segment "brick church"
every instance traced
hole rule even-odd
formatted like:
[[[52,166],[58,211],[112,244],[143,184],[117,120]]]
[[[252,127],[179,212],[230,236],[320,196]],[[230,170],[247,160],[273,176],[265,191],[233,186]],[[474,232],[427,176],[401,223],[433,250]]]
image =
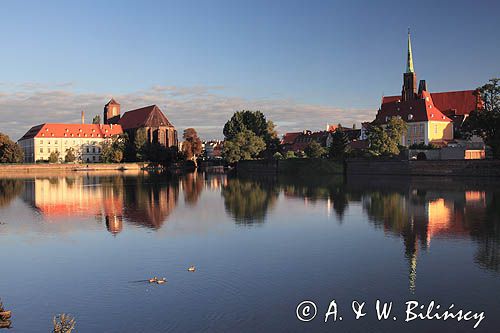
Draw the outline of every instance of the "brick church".
[[[401,95],[383,97],[382,102],[373,124],[384,125],[393,117],[399,117],[407,123],[408,130],[402,138],[401,144],[405,146],[422,143],[427,144],[431,143],[438,146],[446,146],[454,141],[454,128],[458,129],[466,117],[479,106],[480,101],[473,90],[432,93],[428,91],[426,81],[421,79],[417,88],[417,78],[414,68],[410,34],[408,31],[406,71],[403,75],[403,85]]]
[[[105,125],[112,124],[119,124],[128,135],[132,142],[138,129],[145,128],[149,143],[158,143],[167,148],[173,147],[177,147],[178,143],[177,132],[175,128],[163,113],[158,106],[152,105],[125,112],[121,117],[120,110],[120,104],[112,98],[104,107],[103,118]]]

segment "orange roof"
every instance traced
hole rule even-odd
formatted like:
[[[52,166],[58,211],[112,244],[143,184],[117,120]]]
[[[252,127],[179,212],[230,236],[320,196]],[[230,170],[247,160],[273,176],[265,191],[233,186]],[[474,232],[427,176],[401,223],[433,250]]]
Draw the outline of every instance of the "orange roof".
[[[50,138],[106,138],[123,133],[121,125],[86,124],[66,124],[46,123],[32,127],[20,140],[37,137],[38,138],[46,137]]]
[[[390,118],[395,116],[399,116],[406,122],[438,121],[449,122],[453,121],[449,118],[434,104],[432,96],[428,91],[422,91],[422,94],[416,99],[408,101],[402,101],[400,96],[389,96],[383,98],[381,107],[376,116],[374,123],[379,124],[387,123]]]
[[[442,92],[440,93],[431,93],[431,96],[435,105],[444,113],[447,115],[455,114],[458,115],[467,115],[477,107],[478,99],[475,94],[475,90],[467,90],[465,91]]]

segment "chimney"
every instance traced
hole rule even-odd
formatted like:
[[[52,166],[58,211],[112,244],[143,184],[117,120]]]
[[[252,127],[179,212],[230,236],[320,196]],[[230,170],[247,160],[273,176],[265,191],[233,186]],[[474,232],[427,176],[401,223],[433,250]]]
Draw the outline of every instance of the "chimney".
[[[84,121],[84,112],[82,109],[81,114],[81,124],[82,124],[86,123]]]

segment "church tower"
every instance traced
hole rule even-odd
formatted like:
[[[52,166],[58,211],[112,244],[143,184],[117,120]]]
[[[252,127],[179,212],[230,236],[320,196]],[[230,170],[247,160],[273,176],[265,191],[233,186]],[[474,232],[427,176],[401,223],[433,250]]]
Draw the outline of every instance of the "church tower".
[[[119,122],[120,118],[120,104],[117,102],[112,98],[104,107],[104,111],[103,113],[104,117],[103,122],[105,124],[116,124]]]
[[[416,73],[414,72],[412,52],[410,35],[410,31],[408,29],[408,45],[407,62],[406,71],[404,74],[402,94],[402,101],[406,101],[415,100],[417,91],[416,77]]]

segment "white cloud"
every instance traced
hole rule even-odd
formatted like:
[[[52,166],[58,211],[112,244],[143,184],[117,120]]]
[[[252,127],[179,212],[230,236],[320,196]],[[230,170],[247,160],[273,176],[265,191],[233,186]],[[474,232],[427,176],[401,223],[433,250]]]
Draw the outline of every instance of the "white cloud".
[[[88,123],[95,114],[102,114],[104,104],[113,96],[121,105],[122,112],[153,104],[157,104],[180,132],[187,127],[197,128],[201,138],[222,138],[222,129],[225,123],[236,110],[260,110],[270,119],[274,121],[280,134],[290,131],[299,131],[305,129],[317,130],[325,127],[327,123],[341,123],[347,126],[364,121],[372,120],[375,114],[375,110],[345,109],[327,105],[316,105],[299,103],[291,99],[249,99],[223,95],[223,87],[218,86],[206,87],[199,86],[195,87],[155,86],[149,89],[118,95],[106,93],[81,93],[73,90],[73,83],[49,84],[28,83],[9,85],[9,91],[2,89],[8,85],[0,83],[0,116],[2,120],[0,130],[17,140],[32,126],[46,122],[63,123],[80,122],[80,111],[84,109]]]

